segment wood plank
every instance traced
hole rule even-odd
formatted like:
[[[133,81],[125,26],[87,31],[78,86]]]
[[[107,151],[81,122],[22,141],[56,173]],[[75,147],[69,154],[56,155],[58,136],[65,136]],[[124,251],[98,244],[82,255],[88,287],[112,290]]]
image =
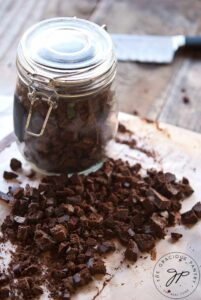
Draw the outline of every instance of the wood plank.
[[[108,32],[150,34],[195,34],[198,30],[200,20],[201,2],[194,0],[190,1],[186,0],[177,1],[171,0],[152,0],[132,1],[128,0],[122,1],[119,0],[110,2],[110,9],[105,9],[103,3],[108,1],[103,0],[93,20],[101,24],[106,23],[109,31]],[[116,83],[117,89],[117,96],[120,110],[126,112],[130,112],[137,110],[142,115],[153,119],[157,119],[167,100],[169,94],[175,86],[175,81],[180,72],[180,69],[188,67],[186,73],[190,67],[188,56],[177,56],[172,65],[163,66],[132,63],[119,63]],[[175,119],[170,116],[166,119],[166,115],[163,114],[162,120],[174,124]],[[185,124],[185,120],[180,120],[179,125],[185,127],[189,126]],[[190,79],[187,82],[188,89],[193,89]],[[194,125],[189,127],[195,129]],[[196,106],[192,109],[196,110]]]
[[[191,59],[186,60],[181,69],[180,69],[174,84],[168,94],[164,105],[158,117],[158,121],[163,121],[174,124],[178,126],[190,129],[196,131],[201,132],[201,104],[200,81],[201,59],[201,55],[197,54]],[[185,103],[184,98],[189,99],[189,103]],[[187,90],[183,93],[183,89]]]

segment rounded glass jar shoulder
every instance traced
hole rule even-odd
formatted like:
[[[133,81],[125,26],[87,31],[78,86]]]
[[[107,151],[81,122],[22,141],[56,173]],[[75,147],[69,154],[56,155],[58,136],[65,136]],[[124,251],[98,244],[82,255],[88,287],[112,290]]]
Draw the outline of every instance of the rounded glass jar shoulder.
[[[109,142],[113,139],[117,129],[117,114],[115,94],[112,83],[97,92],[86,96],[79,96],[72,98],[67,96],[57,97],[57,106],[53,107],[46,123],[45,122],[50,107],[48,102],[44,100],[44,91],[39,89],[36,97],[32,103],[28,86],[19,79],[16,88],[14,102],[14,126],[20,149],[25,158],[36,168],[42,172],[55,173],[60,173],[64,172],[71,173],[84,171],[98,164],[104,160],[107,154],[107,149]],[[39,134],[44,125],[45,124],[44,132],[41,136],[34,136],[29,133]],[[31,117],[27,128],[27,121],[31,109]]]

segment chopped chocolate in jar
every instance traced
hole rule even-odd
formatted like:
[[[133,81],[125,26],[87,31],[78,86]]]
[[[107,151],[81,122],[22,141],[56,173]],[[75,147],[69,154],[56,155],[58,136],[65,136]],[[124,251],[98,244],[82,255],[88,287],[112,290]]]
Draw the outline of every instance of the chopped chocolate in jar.
[[[58,104],[57,109],[53,110],[47,123],[46,128],[42,136],[37,137],[29,135],[24,129],[24,123],[19,118],[15,123],[15,127],[21,128],[15,132],[19,140],[24,143],[23,153],[26,159],[44,171],[61,173],[66,172],[71,173],[81,171],[87,169],[103,160],[106,156],[106,147],[108,143],[114,136],[116,129],[117,118],[115,108],[115,100],[109,86],[106,89],[93,96],[73,100],[73,102],[65,99],[58,99]],[[18,114],[18,107],[22,107],[23,114],[22,119],[26,119],[31,104],[27,96],[28,92],[26,88],[20,83],[16,91],[15,102],[15,114]],[[36,109],[42,109],[32,115],[32,131],[36,133],[38,125],[38,119],[44,122],[45,117],[44,110],[47,105],[42,100]],[[88,110],[88,115],[83,115],[83,108]],[[18,131],[24,132],[19,136]],[[65,110],[70,113],[64,114]],[[81,102],[84,105],[82,109]]]
[[[17,62],[18,78],[14,98],[14,131],[19,143],[22,154],[34,167],[44,173],[72,173],[84,171],[103,162],[107,154],[107,147],[117,131],[117,117],[115,91],[113,85],[116,72],[116,57],[111,37],[102,27],[85,20],[66,18],[61,18],[58,22],[54,19],[48,20],[31,27],[20,41],[17,53]],[[49,27],[53,30],[60,30],[59,39],[53,39],[49,48]],[[37,38],[41,33],[43,37],[39,44]],[[76,40],[76,47],[72,47],[71,40]],[[69,40],[66,35],[71,36]]]

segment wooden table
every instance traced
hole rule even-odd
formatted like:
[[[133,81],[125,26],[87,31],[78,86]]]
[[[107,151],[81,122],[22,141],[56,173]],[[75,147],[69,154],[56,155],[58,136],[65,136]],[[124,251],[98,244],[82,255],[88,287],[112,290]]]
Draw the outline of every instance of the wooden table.
[[[61,16],[75,16],[91,20],[101,25],[106,23],[109,32],[121,33],[158,34],[199,34],[201,31],[201,0],[181,0],[179,1],[171,0],[78,0],[74,1],[70,0],[42,0],[38,1],[34,0],[0,0],[0,68],[1,72],[0,87],[0,95],[12,95],[14,89],[16,77],[15,60],[16,50],[17,44],[22,34],[28,27],[42,19]],[[117,87],[117,95],[119,103],[119,110],[131,113],[136,109],[141,116],[169,123],[200,132],[201,132],[201,55],[199,52],[178,54],[173,64],[166,66],[162,66],[132,63],[119,63],[117,79],[116,83]],[[190,100],[189,105],[183,102],[183,96],[187,96]],[[185,88],[185,92],[181,91]]]

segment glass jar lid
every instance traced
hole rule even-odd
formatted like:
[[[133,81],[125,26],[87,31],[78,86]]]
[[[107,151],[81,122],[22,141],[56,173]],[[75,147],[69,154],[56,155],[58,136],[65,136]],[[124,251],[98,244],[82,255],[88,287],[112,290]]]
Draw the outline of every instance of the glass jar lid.
[[[28,29],[23,36],[19,44],[17,56],[17,66],[21,74],[25,72],[24,77],[30,74],[36,77],[44,78],[66,84],[85,83],[97,78],[102,82],[105,76],[116,64],[116,60],[113,46],[111,38],[107,32],[101,27],[89,21],[76,18],[55,18],[40,22]]]

